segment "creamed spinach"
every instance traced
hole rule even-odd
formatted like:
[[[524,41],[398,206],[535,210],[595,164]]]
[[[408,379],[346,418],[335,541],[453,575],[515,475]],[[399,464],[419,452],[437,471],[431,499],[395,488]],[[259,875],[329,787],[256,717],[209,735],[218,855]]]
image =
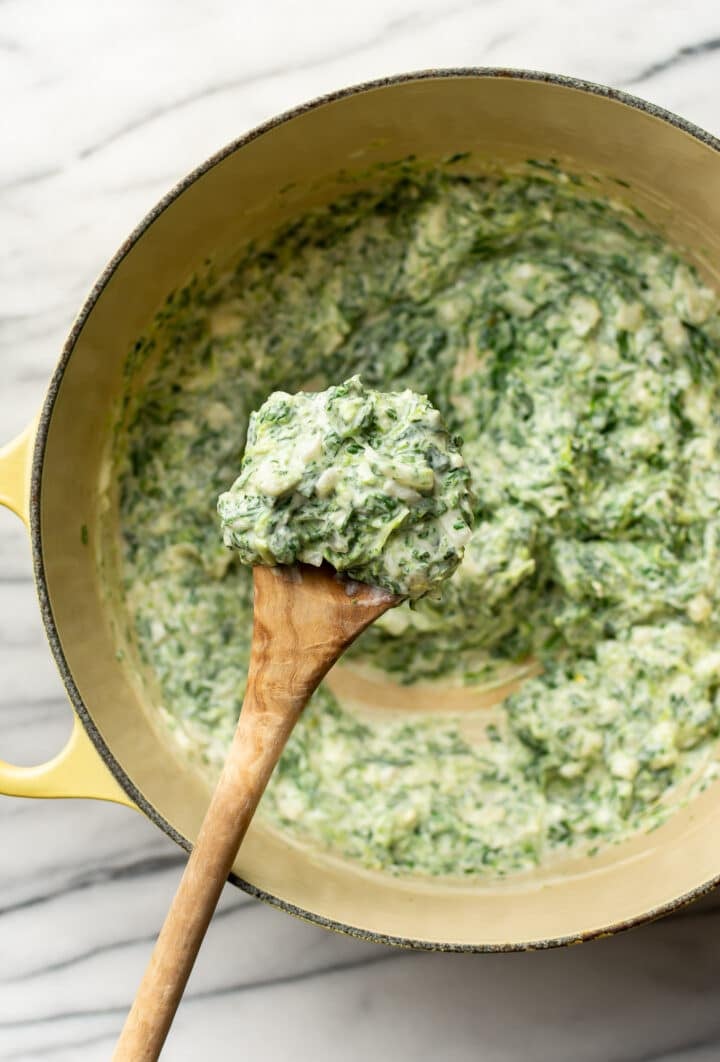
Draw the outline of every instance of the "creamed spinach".
[[[250,417],[241,473],[230,489],[219,496],[218,507],[225,545],[235,550],[245,565],[321,565],[324,561],[351,578],[383,588],[398,596],[416,599],[434,590],[458,568],[471,532],[473,515],[468,487],[470,476],[458,448],[459,440],[449,437],[438,411],[423,397],[409,390],[382,393],[365,388],[357,375],[344,383],[317,393],[274,392]]]
[[[291,739],[260,808],[266,819],[299,839],[390,873],[473,876],[521,872],[571,849],[587,851],[653,827],[713,776],[720,719],[720,321],[717,298],[687,263],[622,202],[596,196],[592,184],[536,164],[521,174],[482,177],[399,166],[376,183],[295,220],[265,243],[247,249],[234,269],[199,276],[171,297],[129,361],[127,406],[117,448],[126,603],[141,656],[157,681],[159,707],[181,743],[212,766],[221,763],[242,701],[251,619],[250,576],[219,540],[214,500],[237,475],[250,413],[273,391],[320,390],[359,373],[366,387],[426,394],[463,445],[473,482],[475,527],[462,563],[437,596],[392,609],[352,649],[354,667],[367,666],[398,684],[479,685],[531,658],[539,672],[492,713],[419,715],[359,715],[320,688]]]

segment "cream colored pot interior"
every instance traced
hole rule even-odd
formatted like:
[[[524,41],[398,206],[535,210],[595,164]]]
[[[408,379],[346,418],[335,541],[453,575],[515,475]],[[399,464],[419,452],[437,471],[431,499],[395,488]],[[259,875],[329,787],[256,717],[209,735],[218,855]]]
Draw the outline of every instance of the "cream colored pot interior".
[[[155,219],[115,269],[83,327],[63,377],[51,417],[42,472],[41,507],[42,548],[50,603],[69,670],[96,727],[122,770],[156,811],[185,838],[194,839],[208,800],[207,785],[177,758],[150,722],[136,684],[116,657],[107,605],[96,560],[98,493],[101,461],[121,387],[124,357],[167,293],[184,282],[208,255],[225,254],[312,204],[329,200],[339,193],[338,171],[361,172],[374,163],[413,154],[422,159],[440,159],[458,151],[470,151],[474,168],[554,156],[568,168],[630,182],[623,192],[674,240],[691,248],[700,268],[712,276],[711,262],[720,263],[720,154],[681,129],[627,104],[573,87],[530,79],[468,75],[407,80],[362,90],[305,111],[247,141],[193,182]],[[235,872],[258,889],[313,916],[369,933],[449,945],[516,946],[581,936],[641,917],[720,874],[720,788],[717,784],[659,830],[594,859],[496,885],[425,884],[372,875],[340,863],[326,863],[254,826],[239,856]],[[80,540],[83,523],[91,530],[89,548]]]

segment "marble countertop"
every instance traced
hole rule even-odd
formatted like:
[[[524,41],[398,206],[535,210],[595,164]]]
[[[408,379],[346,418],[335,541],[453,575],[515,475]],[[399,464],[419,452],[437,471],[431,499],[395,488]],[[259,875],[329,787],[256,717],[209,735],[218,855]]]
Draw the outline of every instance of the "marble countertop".
[[[431,66],[506,65],[552,70],[628,88],[719,134],[720,7],[705,0],[544,0],[370,0],[347,6],[320,0],[307,6],[282,0],[246,5],[225,0],[125,0],[121,3],[0,0],[0,263],[1,439],[14,435],[36,410],[70,322],[96,275],[133,225],[172,183],[211,152],[266,117],[327,90],[380,75]],[[720,899],[713,897],[669,920],[580,948],[535,954],[461,956],[406,953],[356,942],[312,928],[227,888],[164,1053],[173,1062],[243,1056],[259,1060],[381,1059],[504,1062],[708,1062],[720,1058]],[[34,801],[0,799],[0,1060],[84,1062],[107,1059],[182,868],[182,854],[144,818],[120,807],[79,801]],[[43,634],[31,581],[28,545],[19,521],[0,510],[0,752],[3,759],[29,764],[54,754],[66,739],[71,716]]]

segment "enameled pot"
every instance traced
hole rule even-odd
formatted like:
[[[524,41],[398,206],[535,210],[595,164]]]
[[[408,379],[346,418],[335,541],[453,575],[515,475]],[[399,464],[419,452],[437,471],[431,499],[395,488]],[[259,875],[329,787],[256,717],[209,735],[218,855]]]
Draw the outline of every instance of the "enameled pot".
[[[114,801],[138,808],[183,847],[192,845],[209,799],[207,783],[178,759],[153,723],[138,686],[115,653],[112,610],[97,560],[102,464],[123,379],[124,358],[169,291],[178,287],[209,256],[224,255],[311,206],[334,199],[343,189],[342,174],[361,174],[374,164],[413,155],[429,161],[467,150],[476,169],[551,157],[569,169],[598,176],[600,186],[628,198],[673,241],[685,247],[706,279],[720,286],[720,142],[679,118],[611,89],[559,77],[523,71],[469,69],[423,72],[366,84],[320,99],[268,123],[224,149],[180,183],[141,223],[106,268],[82,309],[65,346],[38,420],[0,452],[0,499],[29,525],[39,601],[49,640],[77,717],[70,741],[55,759],[37,768],[18,768],[0,762],[0,793],[41,797],[80,796]],[[232,880],[244,890],[305,919],[375,941],[446,950],[491,950],[533,948],[580,941],[656,917],[712,888],[720,879],[720,786],[717,782],[655,832],[610,848],[594,859],[577,860],[501,884],[426,883],[371,874],[339,861],[326,861],[254,824],[237,859]]]

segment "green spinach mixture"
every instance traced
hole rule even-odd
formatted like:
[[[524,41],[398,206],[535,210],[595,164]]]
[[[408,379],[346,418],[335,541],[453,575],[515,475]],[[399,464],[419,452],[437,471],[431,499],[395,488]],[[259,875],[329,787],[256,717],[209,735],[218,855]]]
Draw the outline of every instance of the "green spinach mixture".
[[[127,402],[117,446],[124,588],[134,641],[154,681],[155,699],[179,743],[215,770],[222,761],[242,702],[251,622],[251,574],[219,539],[215,499],[238,474],[250,414],[274,391],[317,391],[360,373],[365,387],[426,394],[462,445],[473,483],[475,527],[461,564],[439,593],[393,609],[362,636],[342,666],[388,679],[382,707],[392,709],[392,690],[412,684],[436,692],[436,712],[359,710],[320,687],[288,745],[260,808],[265,821],[300,841],[395,874],[495,876],[523,871],[569,852],[588,852],[653,827],[714,777],[720,718],[720,321],[717,297],[685,262],[620,201],[597,197],[592,184],[536,164],[523,173],[483,177],[462,175],[456,166],[428,172],[398,166],[375,184],[298,219],[261,246],[249,247],[234,269],[206,274],[172,295],[130,359]],[[538,673],[495,709],[443,713],[443,690],[482,687],[530,660]],[[278,526],[264,509],[252,525],[275,557]],[[305,475],[305,454],[267,476]],[[333,547],[325,536],[307,548]]]
[[[230,489],[219,497],[218,507],[225,544],[236,550],[243,564],[292,565],[298,562],[319,566],[323,561],[359,580],[414,600],[438,586],[456,570],[471,534],[473,515],[468,488],[470,477],[455,440],[450,438],[439,414],[425,398],[409,390],[396,393],[370,391],[357,376],[317,394],[274,392],[250,418],[241,474]]]

